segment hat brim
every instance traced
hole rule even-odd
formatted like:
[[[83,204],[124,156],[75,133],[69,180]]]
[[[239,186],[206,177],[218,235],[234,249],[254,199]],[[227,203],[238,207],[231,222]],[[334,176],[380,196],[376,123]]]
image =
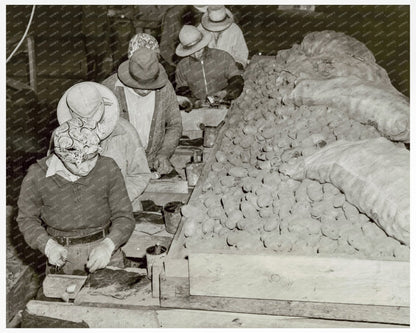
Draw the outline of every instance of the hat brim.
[[[145,84],[139,82],[132,77],[129,70],[129,59],[120,65],[118,69],[118,77],[121,82],[125,85],[131,88],[138,89],[145,89],[152,90],[161,88],[165,86],[168,80],[168,77],[165,70],[163,66],[159,62],[159,75],[155,80]]]
[[[224,30],[228,28],[234,21],[233,15],[229,9],[225,9],[228,17],[223,21],[219,22],[214,22],[210,20],[209,19],[208,12],[207,12],[202,16],[201,21],[202,26],[207,30],[214,32],[219,32]]]
[[[104,100],[105,104],[103,115],[100,121],[102,130],[103,130],[101,139],[107,138],[113,131],[119,119],[119,104],[117,98],[111,90],[105,86],[95,82],[88,82],[89,84],[93,84],[97,89]],[[61,98],[58,104],[57,109],[57,118],[60,125],[65,122],[75,117],[74,116],[69,107],[67,101],[68,89]]]
[[[198,51],[208,45],[212,37],[210,33],[206,31],[202,31],[200,30],[203,35],[203,37],[200,42],[189,48],[184,48],[182,44],[181,43],[177,46],[176,50],[176,54],[180,57],[185,57],[190,55]]]

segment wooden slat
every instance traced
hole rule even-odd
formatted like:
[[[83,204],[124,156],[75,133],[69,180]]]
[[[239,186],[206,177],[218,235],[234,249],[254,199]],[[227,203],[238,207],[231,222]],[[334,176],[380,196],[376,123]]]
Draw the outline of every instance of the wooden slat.
[[[188,184],[186,180],[180,180],[177,179],[173,180],[150,180],[145,192],[164,193],[172,193],[187,194],[188,192]]]
[[[168,259],[170,260],[165,260],[164,265],[164,267],[165,275],[171,277],[189,277],[188,264],[188,260],[182,259]]]
[[[352,304],[293,301],[238,298],[203,296],[189,296],[189,278],[167,277],[161,274],[160,291],[160,303],[162,307],[171,308],[193,309],[217,311],[288,316],[315,318],[335,320],[341,320],[406,325],[410,325],[410,311],[409,307],[398,307]]]
[[[80,306],[72,304],[52,302],[30,301],[27,305],[27,310],[33,314],[74,321],[85,321],[90,327],[101,328],[120,328],[141,327],[152,328],[160,326],[154,309],[145,310],[131,309],[122,309],[108,306],[106,307]]]
[[[296,317],[281,316],[259,315],[239,313],[210,311],[175,309],[168,310],[157,310],[158,317],[161,327],[180,328],[184,327],[201,328],[342,328],[377,328],[381,327],[392,328],[397,328],[397,325],[378,324],[357,322],[339,321],[315,319]]]
[[[64,303],[34,301],[30,301],[27,305],[27,309],[30,313],[42,316],[46,316],[54,318],[79,322],[84,321],[92,328],[184,328],[246,328],[250,327],[255,328],[274,328],[311,327],[322,328],[326,327],[371,328],[389,327],[392,328],[401,326],[393,325],[366,323],[342,321],[336,321],[284,316],[273,316],[249,314],[227,312],[194,310],[174,309],[126,309],[107,307],[80,306]]]
[[[409,282],[409,263],[403,262],[321,257],[293,256],[270,256],[248,255],[210,254],[193,254],[189,254],[190,291],[191,295],[231,297],[303,301],[343,303],[377,305],[400,306],[409,306],[410,287]]]

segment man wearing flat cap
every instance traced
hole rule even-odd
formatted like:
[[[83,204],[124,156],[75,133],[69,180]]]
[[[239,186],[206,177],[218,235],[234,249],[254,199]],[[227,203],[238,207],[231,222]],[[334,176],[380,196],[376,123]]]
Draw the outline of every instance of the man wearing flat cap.
[[[179,35],[180,43],[176,50],[176,54],[183,58],[179,63],[176,70],[176,94],[187,98],[191,106],[182,104],[187,112],[192,108],[198,108],[205,102],[208,97],[214,97],[218,100],[229,101],[233,100],[241,94],[244,83],[243,79],[234,59],[230,54],[222,50],[207,47],[211,39],[211,35],[207,31],[202,31],[193,26],[184,25]]]
[[[170,173],[173,168],[170,162],[170,158],[173,154],[179,142],[182,132],[182,120],[174,90],[163,67],[158,61],[157,52],[148,48],[139,48],[131,55],[130,59],[124,62],[119,66],[118,71],[103,82],[117,97],[120,107],[120,115],[131,123],[138,133],[144,147],[150,168],[162,175]]]

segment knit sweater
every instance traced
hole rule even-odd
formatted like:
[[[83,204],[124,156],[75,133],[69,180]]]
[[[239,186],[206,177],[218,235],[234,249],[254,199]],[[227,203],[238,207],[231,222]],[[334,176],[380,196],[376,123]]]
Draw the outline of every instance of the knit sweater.
[[[182,134],[182,121],[175,92],[169,81],[163,88],[156,90],[155,101],[155,108],[152,120],[148,144],[146,150],[146,156],[151,169],[157,156],[163,156],[169,158],[173,155]],[[128,108],[124,88],[115,86],[118,79],[116,72],[101,83],[109,88],[117,97],[120,107],[121,117],[129,120]]]
[[[111,239],[117,248],[127,241],[134,229],[135,221],[132,212],[132,208],[121,172],[115,162],[110,158],[100,156],[94,169],[86,176],[79,179],[75,182],[71,182],[56,174],[46,178],[47,166],[46,162],[49,157],[44,158],[31,165],[22,183],[18,204],[19,210],[17,220],[19,228],[30,247],[38,249],[43,253],[47,242],[53,236],[82,237],[99,231],[110,225],[110,231],[107,237]]]

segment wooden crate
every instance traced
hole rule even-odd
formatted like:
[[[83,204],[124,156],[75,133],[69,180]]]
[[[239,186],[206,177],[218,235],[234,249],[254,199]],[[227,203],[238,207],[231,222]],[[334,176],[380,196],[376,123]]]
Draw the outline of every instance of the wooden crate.
[[[200,250],[196,253],[184,247],[185,238],[180,224],[172,243],[164,264],[164,271],[160,276],[160,301],[162,307],[234,312],[271,315],[306,317],[310,318],[404,325],[410,325],[410,287],[409,262],[382,260],[366,260],[353,257],[331,257],[284,255],[262,256],[240,251],[232,258],[234,251]],[[199,180],[191,196],[189,203],[196,202],[215,158],[215,153],[219,148],[227,127],[231,111],[226,118],[226,124],[222,127]],[[240,289],[233,288],[236,284]]]

